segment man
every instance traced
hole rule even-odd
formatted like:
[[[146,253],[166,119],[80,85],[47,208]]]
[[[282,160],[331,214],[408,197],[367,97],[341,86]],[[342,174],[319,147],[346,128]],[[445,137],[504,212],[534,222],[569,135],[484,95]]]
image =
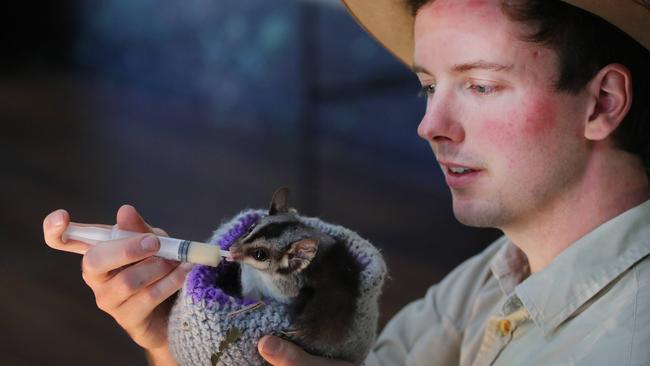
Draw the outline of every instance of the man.
[[[589,1],[413,0],[408,6],[393,0],[345,0],[346,5],[361,24],[416,73],[428,98],[426,111],[417,132],[430,144],[451,190],[455,217],[467,225],[500,228],[505,236],[457,268],[421,299],[406,307],[387,325],[365,363],[371,365],[650,365],[650,186],[647,179],[650,102],[650,4],[644,0]],[[159,304],[179,287],[184,269],[163,268],[146,260],[107,277],[108,272],[150,256],[132,239],[105,246],[68,248],[59,239],[69,217],[61,210],[50,215],[43,224],[47,243],[56,248],[84,253],[84,279],[96,293],[100,307],[111,314],[150,355],[157,364],[170,361],[164,334],[158,328],[166,313]],[[339,361],[317,358],[278,338],[264,337],[259,344],[260,353],[273,365],[344,365]],[[125,228],[151,231],[133,209],[127,206],[118,212],[118,223]],[[142,263],[147,263],[156,275],[145,276]],[[143,287],[153,283],[155,292]],[[124,282],[138,285],[119,287]]]
[[[430,143],[450,187],[455,216],[466,225],[497,227],[506,235],[480,255],[465,262],[422,299],[406,307],[387,326],[367,360],[367,365],[650,365],[650,315],[650,206],[647,174],[648,151],[650,40],[650,5],[635,1],[579,2],[585,8],[615,22],[628,36],[593,15],[558,1],[411,1],[414,12],[409,14],[394,1],[346,2],[359,21],[416,73],[429,97],[426,112],[417,133]],[[299,351],[283,342],[277,355],[269,358],[276,364],[316,364]],[[414,13],[413,42],[409,44],[412,19]]]

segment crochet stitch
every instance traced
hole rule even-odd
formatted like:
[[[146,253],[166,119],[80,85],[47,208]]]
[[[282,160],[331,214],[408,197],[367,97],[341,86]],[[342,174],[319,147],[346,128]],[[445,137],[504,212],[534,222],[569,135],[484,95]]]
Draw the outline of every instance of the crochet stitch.
[[[291,333],[292,328],[286,305],[266,300],[264,306],[250,309],[257,302],[239,298],[229,294],[228,283],[238,281],[239,269],[236,263],[222,262],[217,268],[196,265],[189,274],[170,314],[168,329],[170,348],[176,359],[182,365],[264,365],[264,361],[258,354],[257,343],[264,335],[273,334],[300,344],[301,340]],[[356,313],[348,335],[341,343],[335,346],[326,344],[310,345],[309,351],[323,356],[344,359],[359,363],[365,358],[376,337],[378,313],[378,300],[386,273],[386,266],[378,250],[367,241],[351,230],[324,222],[316,218],[298,217],[305,224],[318,229],[335,238],[344,240],[361,267],[360,295],[358,300]],[[217,229],[209,242],[218,245],[223,249],[227,249],[267,212],[261,210],[245,210]]]

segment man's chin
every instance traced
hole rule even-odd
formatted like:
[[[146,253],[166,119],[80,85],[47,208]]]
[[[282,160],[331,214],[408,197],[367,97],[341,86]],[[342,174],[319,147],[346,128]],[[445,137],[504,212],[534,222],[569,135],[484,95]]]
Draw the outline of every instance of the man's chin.
[[[486,203],[470,202],[465,201],[461,202],[454,200],[453,207],[454,216],[461,223],[468,226],[482,228],[498,228],[503,220],[503,216],[499,210]]]

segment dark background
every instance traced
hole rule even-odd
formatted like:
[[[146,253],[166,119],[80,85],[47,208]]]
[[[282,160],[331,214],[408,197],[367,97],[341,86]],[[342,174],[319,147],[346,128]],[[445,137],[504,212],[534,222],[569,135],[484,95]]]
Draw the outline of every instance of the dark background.
[[[4,290],[1,305],[0,365],[97,365],[146,364],[141,353],[109,316],[96,309],[93,294],[81,280],[79,255],[53,251],[42,242],[41,219],[56,208],[67,208],[75,222],[113,223],[116,210],[123,202],[135,205],[149,222],[182,239],[205,240],[222,220],[247,207],[266,207],[276,186],[290,185],[293,205],[306,215],[314,215],[358,231],[383,251],[391,273],[382,298],[382,324],[403,305],[419,296],[462,260],[483,249],[498,233],[463,227],[452,218],[449,192],[427,144],[418,138],[415,131],[426,102],[417,98],[418,80],[361,30],[336,2],[283,0],[183,1],[108,0],[104,1],[8,2],[0,6],[0,133],[1,165],[0,284]]]

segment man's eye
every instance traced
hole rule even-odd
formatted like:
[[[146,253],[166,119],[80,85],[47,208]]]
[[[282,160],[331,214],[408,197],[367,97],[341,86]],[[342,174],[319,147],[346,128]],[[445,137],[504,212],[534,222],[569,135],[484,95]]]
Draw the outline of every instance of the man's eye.
[[[497,89],[495,86],[484,85],[478,84],[471,84],[469,88],[478,94],[487,95],[494,93]]]
[[[267,251],[263,249],[257,248],[258,249],[254,249],[251,253],[251,257],[256,260],[262,262],[268,260],[269,257]]]
[[[428,97],[434,94],[436,89],[436,84],[430,84],[428,85],[423,85],[420,90],[418,94],[419,97]]]

